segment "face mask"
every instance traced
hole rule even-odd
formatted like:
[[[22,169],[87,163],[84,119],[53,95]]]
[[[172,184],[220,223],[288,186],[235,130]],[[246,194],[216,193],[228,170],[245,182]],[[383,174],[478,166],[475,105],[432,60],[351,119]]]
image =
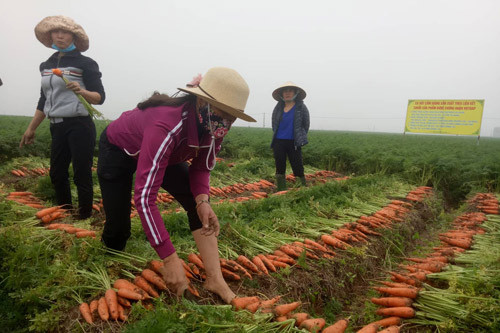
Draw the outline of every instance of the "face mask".
[[[207,106],[199,110],[198,118],[199,122],[204,129],[210,133],[217,139],[223,138],[228,132],[232,124],[232,122],[217,115]]]
[[[72,51],[76,49],[76,47],[73,42],[71,45],[64,49],[61,49],[54,44],[53,43],[51,47],[56,50],[60,52],[62,52],[64,53]]]

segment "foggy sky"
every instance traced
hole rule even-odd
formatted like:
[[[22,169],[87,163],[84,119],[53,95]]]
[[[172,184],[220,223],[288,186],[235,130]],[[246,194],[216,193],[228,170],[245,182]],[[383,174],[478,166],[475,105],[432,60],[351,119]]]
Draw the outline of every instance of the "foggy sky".
[[[156,90],[171,94],[197,74],[206,72],[210,67],[221,66],[234,68],[247,80],[251,91],[246,111],[259,121],[251,126],[269,127],[272,110],[276,102],[271,97],[272,91],[288,79],[303,87],[308,94],[305,102],[311,112],[311,129],[403,132],[408,99],[485,99],[481,136],[491,136],[494,127],[500,127],[500,0],[410,0],[298,1],[294,0],[212,1],[189,0],[161,1],[107,1],[83,0],[10,1],[2,0],[0,4],[0,76],[4,84],[0,88],[0,115],[33,115],[39,98],[40,84],[39,65],[54,52],[36,40],[33,29],[40,20],[49,15],[65,15],[71,17],[84,28],[90,39],[90,49],[84,54],[99,62],[107,97],[104,104],[97,107],[108,119],[115,119],[124,111],[129,110]],[[236,126],[246,126],[250,124],[239,120]]]

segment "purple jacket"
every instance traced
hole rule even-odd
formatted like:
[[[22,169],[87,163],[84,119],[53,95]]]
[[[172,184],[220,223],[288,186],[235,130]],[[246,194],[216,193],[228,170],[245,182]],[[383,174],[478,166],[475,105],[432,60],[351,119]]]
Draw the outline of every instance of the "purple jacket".
[[[197,119],[194,104],[188,102],[178,106],[163,106],[148,108],[144,110],[136,109],[125,112],[108,126],[107,131],[108,140],[113,144],[121,148],[129,155],[135,157],[138,161],[136,173],[134,195],[135,206],[138,212],[147,237],[153,247],[162,259],[170,255],[175,251],[156,204],[157,194],[162,183],[167,166],[176,164],[193,159],[189,169],[190,188],[194,197],[200,194],[209,194],[209,185],[210,171],[206,165],[211,139],[208,133],[198,140]],[[215,143],[215,154],[221,149],[222,139],[217,139]],[[212,152],[208,159],[208,166],[212,167],[215,162]]]

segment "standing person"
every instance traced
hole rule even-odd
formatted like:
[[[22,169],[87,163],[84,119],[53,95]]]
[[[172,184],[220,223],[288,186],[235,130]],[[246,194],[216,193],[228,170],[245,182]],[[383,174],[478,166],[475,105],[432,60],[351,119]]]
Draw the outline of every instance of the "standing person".
[[[228,304],[235,295],[226,283],[222,275],[219,261],[217,237],[219,233],[219,222],[209,202],[209,184],[210,172],[215,166],[215,156],[221,148],[222,140],[236,118],[256,122],[244,112],[249,93],[248,83],[235,71],[229,68],[217,67],[209,70],[204,77],[199,76],[186,88],[178,89],[188,94],[177,97],[156,93],[132,110],[124,112],[118,119],[110,123],[101,135],[99,145],[98,174],[106,217],[102,240],[107,247],[117,250],[123,250],[130,235],[131,194],[133,178],[135,172],[134,202],[148,240],[164,263],[162,274],[169,288],[180,296],[189,285],[183,267],[176,252],[156,204],[157,194],[160,186],[169,192],[186,210],[191,231],[205,267],[207,276],[204,287],[220,296]],[[185,162],[192,158],[190,166]]]
[[[301,147],[308,143],[307,136],[310,123],[309,112],[306,106],[303,102],[306,96],[306,92],[300,87],[289,81],[284,84],[273,91],[272,95],[274,99],[278,101],[272,113],[272,120],[273,138],[271,144],[273,151],[275,160],[277,191],[286,190],[286,180],[285,176],[286,168],[286,158],[288,157],[290,163],[295,177],[299,178],[302,185],[306,186],[306,181],[304,172]]]
[[[46,116],[50,121],[51,142],[50,177],[55,189],[57,204],[62,205],[66,208],[72,208],[72,199],[70,189],[68,167],[73,162],[74,182],[77,188],[79,208],[78,213],[78,218],[83,219],[90,217],[92,212],[93,192],[92,172],[93,156],[96,138],[96,130],[93,120],[84,106],[78,99],[75,93],[79,94],[88,102],[92,104],[102,104],[105,98],[105,94],[98,65],[94,60],[81,54],[89,48],[89,40],[83,28],[70,18],[62,16],[50,16],[43,19],[35,28],[35,35],[42,44],[57,51],[39,66],[42,78],[40,96],[35,114],[20,142],[20,147],[34,142],[36,129]],[[70,81],[67,85],[61,77],[56,76],[51,71],[58,67]]]

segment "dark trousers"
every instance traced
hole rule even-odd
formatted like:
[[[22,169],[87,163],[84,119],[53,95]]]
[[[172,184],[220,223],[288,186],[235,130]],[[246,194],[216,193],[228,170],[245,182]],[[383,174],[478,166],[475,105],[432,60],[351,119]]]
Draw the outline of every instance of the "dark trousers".
[[[72,203],[68,168],[72,161],[74,175],[73,179],[77,189],[79,208],[79,213],[81,218],[89,218],[92,212],[93,194],[92,168],[94,151],[96,139],[96,128],[90,116],[86,117],[82,117],[64,118],[63,122],[49,125],[52,139],[51,147],[50,176],[55,189],[57,204],[71,207]]]
[[[128,155],[120,148],[110,143],[104,130],[99,140],[98,174],[106,220],[102,236],[102,240],[107,247],[117,250],[123,250],[131,233],[131,206],[133,175],[136,171],[137,163],[136,159]],[[167,167],[165,173],[161,187],[171,194],[187,212],[190,227],[192,231],[202,228],[202,224],[196,211],[196,203],[190,189],[187,163],[181,163]]]
[[[302,158],[301,147],[294,147],[294,140],[279,139],[275,139],[273,146],[273,151],[275,162],[276,170],[276,174],[286,174],[286,161],[287,155],[292,168],[293,174],[297,177],[303,177],[304,175],[303,161]]]

